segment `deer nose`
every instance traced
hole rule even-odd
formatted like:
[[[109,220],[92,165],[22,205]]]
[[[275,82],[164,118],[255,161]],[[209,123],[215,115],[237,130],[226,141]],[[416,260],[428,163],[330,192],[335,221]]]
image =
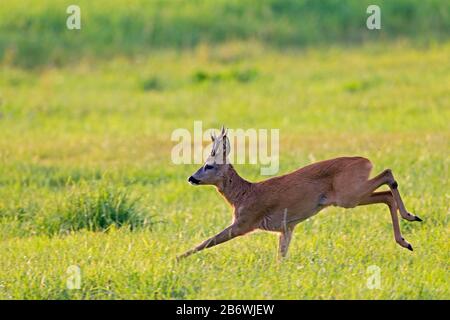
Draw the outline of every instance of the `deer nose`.
[[[188,180],[188,182],[194,185],[197,185],[201,182],[192,176],[190,176]]]

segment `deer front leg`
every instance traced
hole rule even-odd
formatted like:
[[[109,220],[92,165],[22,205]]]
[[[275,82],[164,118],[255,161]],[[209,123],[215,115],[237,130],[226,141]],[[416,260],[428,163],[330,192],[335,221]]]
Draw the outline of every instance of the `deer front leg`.
[[[281,233],[279,237],[279,254],[278,259],[282,259],[282,258],[286,257],[291,239],[292,238],[293,228],[292,226],[288,225],[287,220],[287,208],[285,208],[284,211],[283,218],[281,223],[282,223]]]
[[[248,230],[238,223],[234,223],[216,235],[206,240],[196,247],[188,251],[177,257],[177,260],[184,258],[202,250],[212,247],[230,240],[236,237],[244,234],[251,230]]]
[[[292,237],[293,230],[290,228],[285,230],[284,230],[280,233],[279,238],[279,246],[278,251],[279,255],[278,258],[281,259],[286,257],[291,239]]]

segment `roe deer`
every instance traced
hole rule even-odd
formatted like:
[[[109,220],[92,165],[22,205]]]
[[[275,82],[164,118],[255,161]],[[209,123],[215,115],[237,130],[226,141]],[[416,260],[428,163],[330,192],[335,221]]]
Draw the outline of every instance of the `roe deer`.
[[[392,221],[395,240],[399,245],[412,251],[412,246],[402,236],[400,231],[397,210],[400,212],[401,217],[409,221],[422,221],[419,217],[411,214],[406,210],[398,190],[398,185],[390,169],[385,170],[374,178],[368,179],[373,165],[368,159],[361,157],[342,157],[314,163],[287,174],[256,183],[252,183],[240,177],[233,167],[227,160],[230,149],[229,141],[226,130],[222,127],[221,133],[218,138],[211,134],[213,145],[211,154],[203,166],[188,179],[192,185],[214,185],[227,201],[234,208],[234,220],[232,224],[216,235],[178,257],[182,258],[204,249],[211,247],[258,229],[280,233],[279,238],[279,256],[286,256],[294,228],[299,223],[329,206],[337,206],[345,208],[352,208],[356,206],[383,203],[389,207]],[[391,191],[375,192],[381,185],[388,185]]]

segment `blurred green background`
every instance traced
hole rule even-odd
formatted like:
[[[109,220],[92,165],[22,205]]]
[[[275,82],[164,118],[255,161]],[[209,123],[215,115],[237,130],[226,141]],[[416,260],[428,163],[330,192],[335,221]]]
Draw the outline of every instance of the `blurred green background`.
[[[365,41],[407,39],[419,44],[425,44],[448,39],[450,32],[450,2],[440,0],[382,0],[378,1],[362,0],[286,0],[282,1],[272,0],[198,0],[188,1],[174,0],[160,1],[130,0],[126,1],[110,0],[87,1],[45,0],[37,2],[23,1],[2,1],[0,16],[0,58],[16,64],[33,67],[45,64],[59,64],[78,59],[86,55],[106,58],[117,55],[131,56],[148,53],[163,48],[186,49],[202,44],[216,44],[228,41],[252,40],[283,50],[294,47],[337,44],[354,45]],[[74,32],[64,28],[67,16],[64,9],[71,4],[78,4],[82,9],[82,32]],[[371,4],[382,6],[382,30],[368,33],[365,22],[368,15],[365,9]]]

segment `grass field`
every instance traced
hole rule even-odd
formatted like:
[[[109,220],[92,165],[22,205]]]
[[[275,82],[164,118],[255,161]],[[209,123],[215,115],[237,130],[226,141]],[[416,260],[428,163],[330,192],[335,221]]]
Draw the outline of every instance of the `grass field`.
[[[376,0],[382,11],[382,30],[368,31],[365,26],[367,0],[269,0],[121,1],[117,0],[75,1],[82,9],[82,30],[70,31],[65,28],[66,8],[72,1],[62,0],[4,2],[0,8],[0,299],[446,299],[450,298],[449,250],[450,50],[450,3],[438,0]],[[280,175],[312,162],[344,155],[360,155],[370,158],[374,164],[373,176],[387,168],[392,168],[407,208],[425,221],[421,223],[400,222],[403,235],[414,247],[413,253],[395,244],[388,208],[382,205],[360,207],[350,210],[331,208],[297,226],[287,259],[280,263],[276,258],[277,238],[274,234],[257,232],[200,253],[177,263],[174,257],[223,229],[231,221],[231,210],[212,187],[191,187],[186,180],[200,165],[173,165],[171,133],[180,127],[192,131],[195,120],[203,121],[203,129],[225,125],[231,128],[280,129]],[[261,180],[259,165],[235,165],[240,174],[251,181]],[[372,289],[368,285],[374,265],[380,272],[380,288]],[[80,270],[80,288],[73,290],[74,270]]]
[[[350,49],[339,46],[329,48],[279,51],[253,43],[235,42],[216,46],[203,45],[189,51],[169,50],[132,59],[119,56],[108,60],[82,59],[74,64],[30,70],[6,64],[2,66],[0,82],[0,299],[124,299],[214,299],[328,299],[449,299],[449,195],[450,46],[442,44],[419,49],[408,44],[366,45]],[[276,260],[276,236],[268,233],[255,233],[229,242],[176,263],[173,257],[227,226],[232,212],[212,187],[190,187],[185,181],[198,165],[172,165],[170,133],[177,128],[192,128],[194,120],[203,120],[205,128],[226,125],[232,128],[280,128],[280,175],[313,161],[344,155],[363,155],[374,161],[374,174],[390,167],[396,176],[407,207],[423,219],[423,223],[400,222],[404,237],[415,247],[413,253],[395,244],[388,208],[381,205],[348,209],[330,208],[297,227],[287,260],[281,263]],[[81,289],[67,289],[68,268],[74,265],[81,268]],[[381,273],[381,289],[367,288],[368,266],[379,266]],[[261,180],[258,165],[236,165],[238,172],[250,180]]]

